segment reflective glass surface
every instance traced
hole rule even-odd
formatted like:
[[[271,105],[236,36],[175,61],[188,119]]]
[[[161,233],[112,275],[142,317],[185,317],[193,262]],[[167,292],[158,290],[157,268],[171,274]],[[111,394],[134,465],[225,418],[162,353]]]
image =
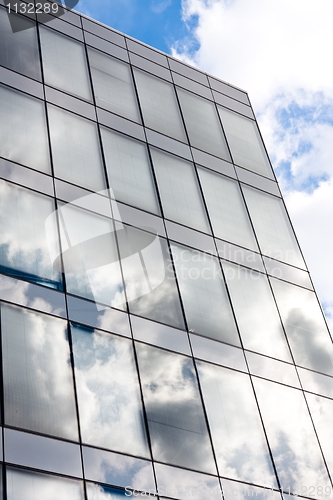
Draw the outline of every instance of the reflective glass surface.
[[[21,30],[13,33],[8,16],[4,8],[0,8],[0,65],[28,76],[37,80],[41,80],[41,75],[38,44],[36,29],[36,23],[28,18],[12,13],[12,21],[15,25],[19,26]]]
[[[260,273],[224,261],[222,264],[230,294],[244,348],[251,350],[287,361],[292,361],[282,326],[267,277]]]
[[[286,492],[296,493],[312,497],[317,487],[329,487],[330,483],[316,436],[305,402],[304,397],[301,391],[253,377],[253,381],[270,446],[280,482]]]
[[[265,272],[265,270],[262,259],[261,255],[232,244],[216,239],[216,245],[218,250],[218,254],[221,259],[223,259],[234,262],[238,264],[258,271]]]
[[[162,207],[166,218],[171,219],[204,232],[210,232],[209,226],[198,184],[195,173],[193,164],[171,155],[162,152],[156,149],[151,148],[154,168],[156,174],[158,186],[162,202]]]
[[[2,275],[0,277],[0,299],[13,303],[31,308],[65,318],[67,317],[66,312],[65,299],[65,295],[62,293],[46,287],[33,284],[6,276]]]
[[[5,0],[0,0],[0,393],[0,463],[0,499],[9,500],[107,500],[130,497],[183,500],[271,500],[300,498],[330,498],[333,493],[328,476],[333,477],[332,428],[333,394],[333,346],[246,94],[174,59],[67,9],[62,17],[8,14]],[[39,2],[24,0],[16,6],[34,12]],[[17,0],[9,0],[13,11]]]
[[[267,273],[272,276],[295,284],[306,288],[313,289],[309,274],[308,272],[283,263],[276,260],[270,259],[266,257],[263,257],[264,262]]]
[[[54,195],[54,185],[53,178],[50,176],[39,172],[2,158],[0,158],[0,177],[11,182],[18,184],[45,194],[52,196]]]
[[[219,471],[219,475],[272,487],[277,485],[267,445],[249,376],[235,371],[201,362],[196,362],[199,373],[199,377],[210,428]]]
[[[59,439],[55,439],[26,432],[21,432],[16,430],[5,428],[4,433],[5,454],[7,462],[23,466],[72,476],[82,478],[82,466],[80,448],[78,444],[70,443]]]
[[[332,418],[333,406],[333,400],[310,394],[306,394],[306,398],[320,443],[331,476],[333,472],[333,450],[332,446],[333,434]]]
[[[178,468],[163,465],[156,463],[155,468],[156,476],[157,480],[158,492],[161,496],[165,496],[177,499],[184,500],[190,498],[194,500],[201,500],[205,499],[216,500],[222,500],[222,494],[218,478],[213,476],[198,473]]]
[[[125,300],[121,273],[112,220],[78,208],[70,204],[65,204],[58,211],[62,249],[62,257],[64,264],[67,287],[67,291],[97,302],[114,307],[124,308]],[[60,256],[56,257],[55,263],[60,261]]]
[[[44,105],[41,101],[1,85],[0,87],[0,155],[9,160],[20,163],[45,173],[50,173],[50,165],[47,134]]]
[[[138,378],[137,376],[131,342],[113,335],[88,328],[73,325],[71,329],[72,335],[75,370],[82,439],[84,443],[142,456],[149,456],[141,403]]]
[[[263,254],[299,267],[304,267],[304,262],[284,205],[282,199],[273,196],[263,192],[247,186],[242,186],[245,198],[259,243],[260,248]]]
[[[274,279],[270,278],[282,319],[296,364],[321,372],[333,375],[333,345],[330,337],[317,299],[314,292]]]
[[[245,353],[249,368],[251,374],[255,375],[275,381],[298,388],[302,388],[301,387],[294,364],[283,362],[264,356],[251,352],[245,352]]]
[[[83,44],[58,32],[52,30],[40,25],[39,30],[40,34],[44,77],[46,84],[53,86],[74,95],[90,101],[92,100],[85,52]]]
[[[68,318],[73,321],[108,331],[113,332],[126,337],[131,337],[128,315],[124,312],[110,307],[106,307],[94,302],[67,295]]]
[[[95,123],[73,114],[56,107],[48,105],[48,109],[53,161],[55,176],[94,191],[104,190],[106,186],[104,178],[103,167],[98,135],[97,127]]]
[[[258,248],[250,221],[238,183],[235,181],[213,172],[206,169],[198,168],[198,172],[214,233],[217,237],[254,250],[258,250]]]
[[[111,194],[117,200],[129,204],[156,214],[160,214],[156,192],[147,149],[145,144],[107,129],[101,128],[102,138]]]
[[[70,363],[70,355],[67,337],[67,323],[60,319],[12,306],[1,304],[3,365],[4,377],[4,394],[5,422],[10,425],[74,440],[78,440],[78,435],[72,374]]]
[[[169,239],[195,248],[211,254],[216,255],[217,254],[216,249],[215,242],[211,236],[202,233],[179,224],[166,220],[165,221],[165,225]]]
[[[55,288],[62,289],[61,276],[52,266],[49,250],[59,253],[59,245],[56,225],[53,221],[45,232],[45,222],[47,218],[54,210],[54,203],[52,199],[28,190],[13,185],[0,180],[0,232],[1,236],[0,257],[1,272],[16,277]]]
[[[220,122],[216,110],[214,103],[184,90],[177,88],[177,92],[179,97],[182,110],[190,143],[194,147],[203,150],[225,159],[230,160],[230,156],[228,151]]]
[[[7,500],[22,500],[23,497],[26,500],[60,500],[84,500],[83,486],[82,482],[66,478],[62,478],[55,476],[9,467],[7,470]]]
[[[177,354],[171,353],[152,347],[136,343],[140,374],[153,454],[156,460],[207,472],[215,473],[215,468],[212,451],[197,383],[193,363],[191,359]]]
[[[135,68],[134,73],[139,96],[139,99],[143,115],[145,125],[150,128],[184,142],[186,142],[186,137],[174,89],[170,83],[136,69]]]
[[[222,487],[225,500],[234,500],[238,499],[247,500],[253,500],[254,497],[257,500],[281,500],[281,494],[277,491],[275,491],[269,488],[260,488],[252,485],[224,479],[222,481]]]
[[[113,488],[108,486],[103,485],[94,483],[88,483],[87,486],[87,492],[88,500],[110,500],[125,499],[129,497],[143,499],[147,499],[147,494],[141,494],[137,491],[132,491],[128,488],[124,489]]]
[[[141,122],[132,79],[130,67],[129,65],[100,52],[89,48],[88,53],[93,83],[96,102],[97,106],[101,107],[131,120]]]
[[[190,347],[187,332],[158,323],[131,315],[131,324],[134,338],[143,342],[161,347],[184,354],[191,355]]]
[[[273,173],[255,121],[221,107],[218,107],[219,112],[229,145],[234,162],[235,163],[248,169],[271,178],[273,178]]]
[[[114,485],[120,487],[128,487],[139,490],[145,490],[150,491],[155,490],[155,484],[152,463],[151,461],[145,460],[85,446],[83,448],[83,460],[86,479]]]
[[[326,396],[333,399],[333,377],[321,374],[310,370],[297,367],[297,371],[298,373],[304,390],[321,395]]]
[[[126,288],[126,294],[130,312],[141,316],[180,328],[184,328],[184,322],[178,292],[176,285],[168,248],[166,240],[152,234],[125,225],[117,231],[117,237],[121,258],[121,262]]]
[[[198,333],[207,337],[237,345],[241,345],[239,339],[226,290],[219,266],[218,259],[211,256],[192,249],[173,244],[172,248],[178,280],[186,316],[189,331]]]
[[[161,217],[156,216],[141,210],[119,202],[112,200],[111,204],[113,211],[113,217],[117,220],[153,233],[156,233],[161,236],[166,236],[164,221]]]
[[[249,372],[245,361],[244,352],[242,349],[220,342],[215,341],[201,336],[190,333],[190,338],[193,354],[194,357],[200,359],[242,371]]]

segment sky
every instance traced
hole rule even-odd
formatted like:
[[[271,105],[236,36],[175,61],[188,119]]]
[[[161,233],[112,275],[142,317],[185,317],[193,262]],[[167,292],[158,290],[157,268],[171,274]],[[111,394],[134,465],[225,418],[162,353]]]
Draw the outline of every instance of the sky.
[[[281,187],[292,221],[326,316],[333,332],[333,269],[332,265],[333,231],[333,75],[331,49],[333,45],[333,0],[203,0],[80,0],[77,10],[161,50],[169,53],[207,72],[248,91],[266,146]]]

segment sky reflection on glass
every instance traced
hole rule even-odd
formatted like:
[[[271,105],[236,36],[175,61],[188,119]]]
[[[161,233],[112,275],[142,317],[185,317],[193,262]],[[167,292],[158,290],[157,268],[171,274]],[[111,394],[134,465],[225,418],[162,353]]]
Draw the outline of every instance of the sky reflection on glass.
[[[301,391],[253,377],[253,381],[268,438],[280,482],[286,491],[301,494],[301,488],[305,488],[308,493],[310,488],[325,487],[331,486],[328,475],[305,401],[304,396]]]
[[[206,472],[216,473],[212,452],[192,360],[186,357],[137,343],[136,348],[138,356],[139,367],[153,453],[155,460],[182,466]]]
[[[83,482],[39,473],[31,471],[27,471],[10,467],[7,470],[7,496],[8,500],[39,500],[70,500],[84,500]]]
[[[5,422],[10,425],[38,432],[66,438],[73,440],[78,440],[77,418],[76,414],[72,373],[70,363],[70,354],[67,337],[67,323],[63,320],[17,307],[1,304],[2,333],[2,347],[4,355],[4,382]]]
[[[68,292],[114,307],[125,308],[125,300],[122,279],[112,220],[76,207],[70,204],[65,204],[58,211],[60,226],[60,232],[67,287]]]
[[[285,282],[270,278],[277,303],[292,351],[296,364],[321,372],[331,375],[333,375],[333,345],[321,310],[318,301],[314,292],[305,289]]]
[[[172,251],[175,263],[177,277],[179,284],[189,330],[217,340],[221,340],[236,345],[240,345],[239,339],[226,290],[219,265],[218,259],[193,249],[172,244]]]
[[[291,357],[282,326],[267,277],[263,274],[224,261],[222,265],[227,282],[231,298],[244,347],[244,348],[287,361],[291,361]]]
[[[71,329],[73,342],[73,348],[81,429],[83,442],[118,451],[130,453],[141,456],[149,456],[141,403],[138,379],[135,366],[131,342],[113,335],[74,325]]]
[[[0,252],[0,265],[3,273],[55,288],[62,288],[60,273],[52,267],[49,255],[48,243],[53,252],[59,252],[59,245],[55,221],[50,222],[48,242],[45,233],[45,221],[54,209],[54,201],[50,198],[0,180],[0,233],[1,237]]]
[[[277,487],[275,476],[263,430],[249,377],[245,374],[201,362],[196,362],[205,405],[207,413],[220,475],[243,481],[251,482],[271,487]]]

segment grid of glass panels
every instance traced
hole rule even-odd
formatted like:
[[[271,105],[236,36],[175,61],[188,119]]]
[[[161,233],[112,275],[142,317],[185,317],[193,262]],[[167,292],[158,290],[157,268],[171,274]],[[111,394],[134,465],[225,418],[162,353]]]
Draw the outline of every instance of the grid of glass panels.
[[[310,498],[332,497],[332,472],[333,344],[279,191],[246,94],[73,12],[55,22],[42,25],[30,16],[15,16],[23,31],[13,33],[4,5],[0,5],[0,142],[0,209],[1,441],[0,498],[38,500],[107,500],[130,497],[218,499],[251,498],[291,498],[291,493]],[[219,91],[229,96],[230,110],[217,104]]]

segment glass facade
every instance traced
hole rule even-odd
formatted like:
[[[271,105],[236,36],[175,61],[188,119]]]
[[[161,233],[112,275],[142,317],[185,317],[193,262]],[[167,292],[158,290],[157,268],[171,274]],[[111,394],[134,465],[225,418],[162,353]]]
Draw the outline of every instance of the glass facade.
[[[249,498],[290,500],[296,496],[313,499],[333,497],[332,480],[333,343],[282,198],[246,93],[72,11],[43,25],[34,15],[12,13],[21,30],[14,33],[4,3],[0,1],[0,406],[0,500],[107,500],[130,497],[146,498],[240,500]]]

